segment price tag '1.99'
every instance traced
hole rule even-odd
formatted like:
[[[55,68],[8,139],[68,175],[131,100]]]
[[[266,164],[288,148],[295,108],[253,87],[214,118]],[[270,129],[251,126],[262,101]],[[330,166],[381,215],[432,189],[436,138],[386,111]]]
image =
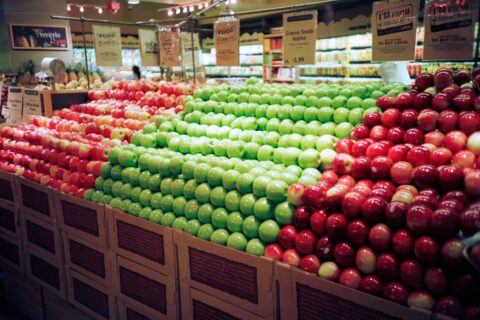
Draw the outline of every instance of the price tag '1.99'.
[[[283,14],[284,37],[283,60],[285,64],[294,65],[298,65],[315,64],[315,60],[317,19],[317,11],[305,11],[307,12]]]

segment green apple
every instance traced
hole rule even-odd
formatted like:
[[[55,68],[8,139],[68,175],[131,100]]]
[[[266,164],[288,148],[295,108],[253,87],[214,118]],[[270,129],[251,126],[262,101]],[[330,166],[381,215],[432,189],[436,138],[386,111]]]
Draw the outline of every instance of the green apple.
[[[254,209],[254,216],[262,220],[265,220],[273,217],[274,205],[272,202],[265,197],[262,197],[255,202]]]
[[[241,213],[247,216],[254,214],[254,206],[257,199],[253,194],[246,194],[241,197],[239,204],[239,208]]]
[[[301,135],[305,134],[305,131],[307,124],[305,121],[301,120],[295,123],[292,129],[292,133],[296,133]]]
[[[367,98],[362,101],[362,105],[360,106],[364,109],[367,109],[376,107],[376,99],[372,98]],[[380,95],[383,96],[383,95],[384,94]]]
[[[143,171],[149,169],[149,162],[152,157],[152,155],[147,153],[143,153],[145,154],[140,155],[138,159],[138,166],[141,171]]]
[[[227,156],[230,158],[242,158],[245,150],[245,143],[242,141],[231,141],[227,146]]]
[[[218,186],[214,188],[213,188],[211,192],[210,193],[210,203],[217,207],[223,207],[225,204],[226,191],[222,186]]]
[[[245,144],[245,148],[244,157],[247,159],[257,159],[257,157],[258,151],[260,147],[258,143],[253,142],[249,142]]]
[[[160,174],[155,174],[151,176],[148,183],[148,187],[152,192],[156,192],[160,191],[160,182],[162,181],[161,178]]]
[[[300,149],[293,147],[288,147],[290,148],[286,148],[282,154],[282,163],[287,166],[292,165],[298,165],[298,158],[302,151]]]
[[[245,218],[243,222],[242,229],[243,234],[249,238],[254,238],[258,237],[258,230],[261,222],[257,217],[253,216],[249,216]]]
[[[247,246],[247,240],[243,234],[238,232],[233,232],[229,237],[227,241],[227,246],[231,248],[243,251],[245,251],[245,250]]]
[[[334,122],[329,122],[322,124],[318,129],[318,136],[329,135],[334,135],[335,131],[336,125]]]
[[[279,129],[279,133],[282,135],[286,134],[290,134],[292,132],[294,123],[291,119],[284,119],[280,124]]]
[[[154,155],[148,159],[147,168],[144,170],[147,170],[154,174],[159,172],[159,169],[158,164],[163,160],[162,157]]]
[[[197,183],[203,183],[207,181],[208,172],[211,170],[211,166],[205,163],[200,163],[202,164],[197,165],[194,170],[194,178]]]
[[[234,212],[230,214],[229,214],[226,222],[227,228],[230,232],[242,232],[244,218],[242,214],[238,212]]]
[[[185,179],[193,179],[194,177],[194,171],[196,167],[196,163],[190,160],[189,160],[185,162],[184,163],[182,169],[182,174]]]
[[[222,177],[222,183],[223,187],[227,190],[231,190],[235,189],[237,180],[240,175],[240,173],[236,170],[231,169],[231,170],[226,170]]]
[[[273,159],[273,154],[275,149],[271,146],[269,145],[262,145],[259,149],[257,155],[258,160],[263,161],[269,161]]]
[[[143,207],[144,206],[150,206],[151,199],[152,195],[152,193],[149,189],[145,189],[140,193],[139,200]]]
[[[185,184],[185,180],[180,178],[174,180],[171,185],[171,191],[172,195],[176,197],[181,196],[183,195],[183,191]]]
[[[360,86],[356,85],[358,86],[354,86],[352,90],[352,95],[364,99],[362,98],[366,98],[368,94],[368,91],[366,86]]]
[[[150,206],[154,209],[160,209],[161,207],[161,201],[163,197],[163,195],[159,192],[158,192],[151,195],[150,202]],[[132,200],[134,200],[133,198]],[[132,191],[133,193],[133,190]]]
[[[333,118],[335,110],[331,107],[321,107],[317,112],[317,119],[322,123],[333,121]]]
[[[212,186],[219,186],[222,184],[222,180],[224,173],[225,175],[225,170],[219,167],[214,167],[210,169],[207,176],[207,182]]]
[[[332,103],[332,107],[336,109],[341,108],[346,106],[347,98],[348,97],[342,96],[337,96],[333,98]]]
[[[201,226],[200,222],[198,220],[194,219],[192,219],[187,222],[184,228],[184,231],[192,235],[197,236],[198,233]]]
[[[292,107],[292,105],[283,105],[281,106],[280,106],[277,113],[277,117],[281,120],[284,120],[289,118],[290,116],[290,110]]]
[[[199,185],[198,185],[195,191],[195,196],[196,200],[200,203],[205,203],[209,202],[210,198],[211,189],[209,185],[207,183],[203,183]]]
[[[144,219],[148,219],[148,215],[147,218],[146,218],[141,215],[143,210],[141,204],[136,202],[132,202],[129,206],[128,211],[128,213],[132,215],[137,216]]]
[[[119,146],[117,146],[113,148],[108,152],[108,161],[113,165],[118,165],[119,163],[118,158],[119,156],[122,152],[123,151],[121,147]]]
[[[239,209],[239,205],[241,196],[239,192],[235,190],[231,190],[233,191],[228,192],[225,197],[225,206],[228,210],[232,212],[240,210]]]
[[[302,138],[300,146],[301,149],[304,150],[312,148],[315,148],[318,137],[317,137],[313,135],[307,135]]]
[[[148,207],[145,207],[141,209],[138,216],[143,219],[148,220],[150,219],[150,216],[153,211],[152,212],[152,208]],[[137,204],[139,205],[138,202]]]
[[[304,115],[305,109],[302,105],[296,105],[290,109],[290,119],[296,122],[304,119]]]
[[[120,209],[125,212],[130,212],[130,206],[132,205],[132,201],[129,199],[126,199],[122,200],[122,201]]]
[[[113,180],[121,180],[123,168],[119,165],[115,165],[111,168],[110,175]]]
[[[101,166],[101,176],[106,179],[111,177],[111,171],[113,167],[111,163],[109,162],[103,162]]]
[[[129,170],[128,173],[128,182],[134,186],[138,186],[139,184],[139,177],[141,172],[139,168],[128,168],[132,170]]]
[[[346,107],[351,110],[352,109],[356,108],[360,108],[362,105],[363,100],[359,97],[355,96],[351,97],[350,97],[347,102]]]
[[[304,113],[304,119],[306,122],[310,122],[316,120],[317,120],[317,110],[319,110],[315,107],[307,107],[309,108],[305,108]]]
[[[198,185],[194,179],[190,179],[192,180],[187,181],[184,186],[183,189],[183,195],[184,195],[186,199],[195,199],[195,192]]]
[[[157,172],[163,177],[168,177],[171,175],[170,168],[170,159],[164,158],[159,158],[157,161],[156,165],[157,169],[156,172]]]
[[[268,106],[265,104],[264,104],[257,106],[257,108],[255,110],[255,117],[258,118],[266,117],[266,111]]]
[[[317,121],[313,121],[305,125],[304,134],[307,135],[311,135],[318,136],[319,134],[319,130],[321,126],[321,124]]]
[[[162,180],[161,179],[160,188],[161,192],[164,196],[165,195],[173,193],[171,191],[173,180],[170,178],[166,178]]]
[[[101,177],[97,177],[97,179],[95,181],[95,189],[99,190],[103,190],[104,182],[105,184],[105,179],[100,176]],[[112,180],[111,184],[113,184],[113,180],[109,179],[111,182]]]
[[[113,198],[110,202],[109,205],[113,208],[117,209],[121,209],[122,205],[122,199],[119,197],[115,197],[117,198]],[[93,189],[89,189],[92,190],[92,196],[94,192]]]
[[[331,169],[332,167],[332,163],[337,153],[334,150],[330,149],[325,149],[320,152],[320,156],[322,164],[323,169]]]
[[[272,182],[272,180],[266,176],[262,176],[255,178],[252,188],[254,195],[258,197],[262,197],[266,196],[266,189],[268,185]]]
[[[244,142],[246,143],[251,141],[252,137],[254,131],[250,130],[245,130],[247,131],[242,131],[239,136],[239,141]],[[228,152],[228,149],[227,150]]]
[[[298,176],[291,172],[285,171],[281,173],[279,179],[283,181],[289,185],[297,182],[298,180]]]
[[[355,126],[356,125],[362,123],[364,110],[361,108],[354,108],[349,112],[348,121],[350,123]]]
[[[259,237],[262,241],[266,243],[270,243],[277,242],[278,238],[278,234],[280,230],[278,223],[274,220],[272,218],[261,223],[258,231],[259,235]]]
[[[214,231],[211,236],[210,241],[220,245],[226,245],[229,237],[230,236],[229,232],[225,229],[218,229]]]
[[[349,109],[342,107],[338,108],[334,111],[333,119],[336,124],[343,122],[348,121]]]
[[[190,199],[192,200],[187,201],[184,208],[184,213],[187,219],[196,219],[197,217],[200,206],[200,204],[194,199]]]
[[[212,216],[211,217],[211,222],[214,227],[218,229],[227,227],[227,220],[229,215],[227,210],[224,208],[216,208],[213,212]]]
[[[163,212],[159,209],[155,209],[157,210],[153,210],[150,215],[149,218],[150,221],[157,224],[161,224],[161,220],[163,216]]]
[[[318,180],[322,177],[322,175],[320,171],[318,169],[314,168],[307,168],[303,170],[302,175],[302,176],[307,175],[311,176]]]
[[[326,97],[328,95],[328,91],[323,87],[318,87],[320,88],[316,88],[315,92],[316,96],[320,98],[322,97]]]
[[[347,122],[343,122],[339,124],[338,124],[335,129],[335,136],[339,138],[339,139],[343,138],[347,138],[349,137],[352,130],[353,130],[353,126],[351,123]]]
[[[115,197],[120,197],[121,191],[123,184],[121,181],[115,181],[112,185],[112,195]]]
[[[161,200],[161,210],[164,212],[171,212],[172,210],[172,206],[174,199],[175,198],[171,195],[163,195],[162,199]]]
[[[264,136],[263,143],[266,145],[273,146],[271,147],[275,148],[278,146],[278,142],[280,138],[280,134],[277,132],[267,132]]]
[[[319,99],[318,107],[331,107],[332,105],[332,101],[330,97],[324,96]]]
[[[274,212],[274,217],[276,221],[282,225],[291,225],[293,222],[293,213],[295,209],[296,208],[287,201],[286,201],[276,205]]]
[[[172,209],[173,213],[177,216],[184,216],[185,214],[184,212],[187,201],[184,197],[176,197],[178,198],[174,198],[174,200],[172,203]]]
[[[255,177],[252,175],[248,173],[242,173],[238,178],[236,184],[236,188],[240,193],[244,194],[252,192],[252,188]]]
[[[161,223],[163,226],[170,227],[172,226],[174,222],[177,217],[171,212],[167,212],[162,216]]]
[[[289,140],[288,146],[291,147],[298,148],[298,150],[301,146],[301,144],[303,137],[302,135],[295,133],[291,133],[293,134],[288,135],[288,142]]]
[[[213,147],[213,152],[216,156],[220,157],[228,155],[227,154],[227,144],[228,146],[227,140],[219,140]]]
[[[296,105],[303,106],[305,106],[307,102],[307,97],[303,96],[304,95],[300,95],[295,97],[295,101],[294,101]]]
[[[249,240],[248,244],[247,242],[246,252],[257,256],[263,256],[265,250],[265,246],[261,240],[259,239],[254,238],[254,239]]]
[[[242,129],[245,130],[255,130],[257,129],[256,118],[252,117],[246,117],[242,124]]]
[[[120,190],[120,197],[123,199],[130,198],[130,196],[132,188],[133,188],[131,184],[127,183],[126,183],[124,184],[123,184]]]
[[[95,191],[92,196],[92,201],[98,203],[102,203],[105,195],[102,191]]]
[[[183,167],[184,163],[183,159],[180,157],[174,157],[170,159],[169,166],[169,170],[172,175],[180,175],[182,172]]]
[[[208,223],[207,224],[203,224],[198,230],[197,236],[201,239],[205,240],[210,241],[214,232],[214,229],[212,225]]]
[[[264,131],[266,131],[267,130],[268,120],[267,118],[263,117],[259,118],[258,118],[256,122],[257,126],[257,130]],[[252,141],[254,141],[253,138],[252,136]]]
[[[251,174],[256,178],[257,177],[266,173],[266,169],[265,169],[262,167],[257,166],[257,167],[252,168],[249,172]]]
[[[318,168],[321,163],[320,155],[319,151],[318,151],[314,149],[308,149],[306,150],[301,152],[298,158],[298,162],[301,168]]]
[[[339,93],[339,94],[348,98],[350,98],[352,95],[352,90],[349,88],[342,88]]]
[[[204,203],[206,204],[203,204],[199,207],[197,215],[198,216],[198,220],[203,224],[207,223],[211,223],[211,219],[214,209],[212,205],[208,203]]]
[[[267,198],[271,201],[276,202],[280,202],[286,200],[286,192],[288,188],[288,184],[281,180],[274,180],[273,182],[268,185],[266,190],[267,196]]]

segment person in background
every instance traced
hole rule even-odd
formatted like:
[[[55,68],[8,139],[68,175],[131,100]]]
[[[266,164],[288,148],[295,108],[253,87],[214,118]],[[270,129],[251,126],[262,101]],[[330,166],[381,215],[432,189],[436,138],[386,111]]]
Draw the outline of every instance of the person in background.
[[[136,80],[137,80],[141,79],[141,75],[140,68],[138,66],[134,65],[132,68],[133,75],[133,79]]]

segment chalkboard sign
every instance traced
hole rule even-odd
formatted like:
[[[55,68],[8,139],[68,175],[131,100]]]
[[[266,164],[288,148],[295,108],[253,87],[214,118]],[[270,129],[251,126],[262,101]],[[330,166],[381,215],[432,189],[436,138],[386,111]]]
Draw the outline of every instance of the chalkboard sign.
[[[67,50],[69,49],[67,33],[67,26],[46,25],[40,26],[36,25],[10,24],[10,32],[12,49],[23,50]]]

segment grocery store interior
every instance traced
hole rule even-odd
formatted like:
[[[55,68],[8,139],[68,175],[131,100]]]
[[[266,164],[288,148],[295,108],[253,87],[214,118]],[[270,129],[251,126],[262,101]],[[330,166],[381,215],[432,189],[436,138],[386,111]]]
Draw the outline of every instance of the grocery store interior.
[[[378,319],[399,320],[480,320],[480,2],[476,0],[326,0],[301,2],[292,0],[1,0],[0,5],[0,187],[0,320],[133,320],[137,319],[228,320]]]

